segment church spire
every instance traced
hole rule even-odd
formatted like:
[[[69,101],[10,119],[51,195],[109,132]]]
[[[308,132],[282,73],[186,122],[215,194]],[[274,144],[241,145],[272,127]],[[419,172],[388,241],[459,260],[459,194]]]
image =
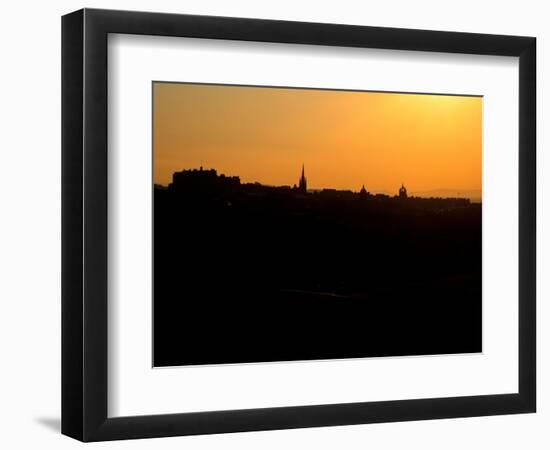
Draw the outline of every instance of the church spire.
[[[307,180],[305,176],[305,168],[303,163],[302,165],[302,169],[301,176],[299,182],[298,188],[300,192],[305,193],[307,192]]]

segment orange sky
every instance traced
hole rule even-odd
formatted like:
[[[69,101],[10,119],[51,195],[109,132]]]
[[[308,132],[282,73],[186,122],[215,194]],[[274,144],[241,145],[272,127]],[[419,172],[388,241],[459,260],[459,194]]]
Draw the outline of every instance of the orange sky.
[[[240,176],[242,182],[257,182],[270,185],[291,185],[297,182],[304,162],[309,188],[327,188],[359,190],[364,183],[368,191],[395,193],[403,181],[410,193],[444,189],[466,192],[481,190],[482,98],[475,97],[340,91],[165,83],[155,82],[153,86],[154,183],[169,184],[174,171],[202,166],[217,169],[219,173]]]

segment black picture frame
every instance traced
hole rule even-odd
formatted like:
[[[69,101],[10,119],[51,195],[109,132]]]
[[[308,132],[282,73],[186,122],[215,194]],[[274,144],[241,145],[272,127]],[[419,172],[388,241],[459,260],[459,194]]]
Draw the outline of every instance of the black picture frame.
[[[83,441],[93,441],[355,424],[536,412],[536,404],[536,41],[533,37],[479,34],[236,18],[83,9],[62,17],[62,433]],[[519,286],[518,295],[519,317],[519,393],[472,396],[270,408],[108,418],[107,413],[108,388],[107,371],[107,193],[107,37],[109,33],[202,38],[299,44],[511,56],[519,57]]]

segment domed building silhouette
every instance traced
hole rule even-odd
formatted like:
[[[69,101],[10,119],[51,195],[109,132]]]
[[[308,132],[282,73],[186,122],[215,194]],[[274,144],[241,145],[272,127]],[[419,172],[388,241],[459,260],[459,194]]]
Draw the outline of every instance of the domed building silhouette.
[[[399,190],[399,195],[398,193],[399,198],[403,198],[403,199],[408,197],[407,192],[407,190],[403,184]]]

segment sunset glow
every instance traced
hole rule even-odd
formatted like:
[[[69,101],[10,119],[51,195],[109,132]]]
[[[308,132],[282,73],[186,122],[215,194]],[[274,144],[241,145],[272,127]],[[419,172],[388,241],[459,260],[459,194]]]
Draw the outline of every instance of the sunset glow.
[[[166,185],[170,183],[173,172],[201,166],[215,169],[220,173],[239,176],[242,182],[258,182],[268,185],[293,185],[297,182],[304,163],[310,189],[334,188],[358,191],[363,184],[371,192],[395,193],[402,182],[412,194],[442,190],[468,192],[481,191],[482,165],[482,97],[477,97],[347,91],[166,83],[153,83],[154,183]]]

